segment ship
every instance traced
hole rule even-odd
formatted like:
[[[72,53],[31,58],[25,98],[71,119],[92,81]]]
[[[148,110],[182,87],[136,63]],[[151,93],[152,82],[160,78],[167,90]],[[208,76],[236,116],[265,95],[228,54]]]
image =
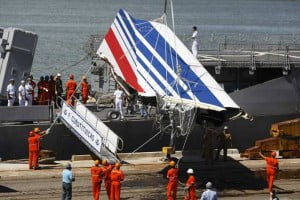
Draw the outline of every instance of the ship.
[[[231,97],[239,106],[235,106],[235,112],[224,120],[224,116],[213,116],[208,112],[201,112],[206,120],[214,118],[214,125],[221,127],[225,124],[229,126],[233,137],[233,146],[241,150],[253,145],[255,140],[267,137],[269,127],[272,123],[288,119],[299,117],[298,107],[299,103],[299,87],[298,83],[299,75],[298,64],[299,58],[296,44],[293,49],[284,47],[275,51],[256,49],[252,47],[250,51],[232,51],[227,43],[223,51],[218,50],[213,56],[204,52],[197,57],[208,72],[221,86],[215,86],[229,92]],[[2,123],[0,129],[1,144],[0,156],[3,160],[27,157],[27,147],[26,140],[28,132],[36,126],[47,129],[56,115],[49,106],[37,106],[33,108],[14,108],[19,111],[5,111],[6,107],[1,108]],[[122,121],[106,119],[106,113],[100,113],[101,107],[92,104],[89,108],[99,114],[108,126],[123,139],[124,145],[123,152],[132,152],[158,132],[160,127],[154,127],[156,120],[135,118],[131,120]],[[43,142],[44,148],[50,149],[56,152],[57,159],[70,159],[71,155],[90,153],[90,149],[74,136],[68,128],[63,123],[56,123],[53,127],[52,133],[46,136]],[[188,137],[179,136],[176,142],[176,148],[181,149],[186,145],[186,149],[201,148],[202,141],[201,136],[204,132],[203,124],[199,123],[193,127]],[[100,86],[110,87],[112,81],[109,76],[102,76],[109,73],[109,66],[96,59],[92,61],[93,66],[92,71]],[[162,146],[170,146],[170,135],[161,135],[161,137],[153,139],[151,142],[139,149],[139,151],[149,151],[160,150]],[[9,44],[14,43],[2,39],[1,61],[7,59],[6,53],[18,53],[25,48],[9,48]],[[30,43],[31,51],[24,51],[23,54],[28,56],[32,63],[37,36],[33,34],[35,39]],[[24,69],[18,68],[19,75],[18,80],[25,78],[30,72],[29,68]],[[6,77],[1,79],[2,95],[7,82],[8,72],[1,72],[1,77]],[[1,39],[8,30],[12,33],[16,31],[28,33],[21,30],[9,30],[1,29]],[[274,55],[283,59],[274,64],[269,62]],[[227,120],[236,116],[245,118]],[[1,69],[10,68],[7,66],[1,65]],[[243,58],[237,62],[234,58]],[[10,66],[17,66],[7,62]],[[111,108],[104,112],[111,112]],[[125,84],[123,89],[128,89]],[[21,124],[15,122],[21,120]]]

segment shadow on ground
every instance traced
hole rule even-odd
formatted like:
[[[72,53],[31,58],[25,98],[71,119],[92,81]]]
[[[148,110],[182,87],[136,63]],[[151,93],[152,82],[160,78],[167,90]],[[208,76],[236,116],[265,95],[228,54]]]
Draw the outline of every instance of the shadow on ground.
[[[5,186],[0,185],[0,193],[4,193],[15,192],[19,192],[15,190],[7,187]]]

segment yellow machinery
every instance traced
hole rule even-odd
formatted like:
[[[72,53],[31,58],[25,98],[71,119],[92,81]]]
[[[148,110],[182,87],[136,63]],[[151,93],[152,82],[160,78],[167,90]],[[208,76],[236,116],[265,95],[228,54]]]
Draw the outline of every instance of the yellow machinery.
[[[256,159],[260,158],[257,152],[262,152],[266,155],[270,154],[272,150],[273,151],[278,151],[280,156],[284,157],[282,158],[300,157],[300,118],[290,120],[273,124],[272,125],[270,131],[271,138],[256,141],[255,146],[250,148],[246,149],[244,153],[241,154],[241,157],[246,157],[250,159]]]

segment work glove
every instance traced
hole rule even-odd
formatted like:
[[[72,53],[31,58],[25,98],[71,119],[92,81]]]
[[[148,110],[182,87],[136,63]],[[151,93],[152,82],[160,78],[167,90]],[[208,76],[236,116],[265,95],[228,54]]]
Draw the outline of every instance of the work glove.
[[[50,132],[50,128],[46,129],[46,134],[49,134]]]

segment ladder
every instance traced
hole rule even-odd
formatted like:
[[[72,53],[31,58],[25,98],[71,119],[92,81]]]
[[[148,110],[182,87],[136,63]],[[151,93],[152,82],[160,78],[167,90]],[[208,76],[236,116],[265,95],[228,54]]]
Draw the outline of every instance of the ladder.
[[[121,151],[123,148],[123,140],[107,126],[93,113],[83,104],[77,99],[74,106],[69,105],[64,101],[62,105],[62,108],[60,116],[61,121],[71,130],[73,134],[79,138],[94,154],[100,158],[105,157],[108,161],[112,162],[116,162],[120,161],[117,156],[117,151]]]

